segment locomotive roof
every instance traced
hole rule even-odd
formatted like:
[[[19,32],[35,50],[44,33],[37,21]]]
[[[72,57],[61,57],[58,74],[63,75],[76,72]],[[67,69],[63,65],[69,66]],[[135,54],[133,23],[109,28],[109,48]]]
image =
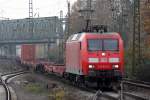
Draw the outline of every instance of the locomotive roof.
[[[98,35],[98,34],[105,35],[113,35],[114,37],[114,35],[118,37],[119,35],[120,37],[119,33],[113,32],[108,32],[106,33],[77,33],[72,35],[68,38],[67,42],[80,41],[84,38],[82,37],[85,37],[87,35],[95,35],[93,34]]]

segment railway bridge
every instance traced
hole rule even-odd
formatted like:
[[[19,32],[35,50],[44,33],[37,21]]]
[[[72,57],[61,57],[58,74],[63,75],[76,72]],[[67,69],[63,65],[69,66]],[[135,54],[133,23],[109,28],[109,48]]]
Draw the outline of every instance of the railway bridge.
[[[49,46],[54,43],[55,43],[57,42],[55,41],[60,39],[58,38],[63,36],[63,24],[61,19],[55,16],[51,17],[32,18],[32,19],[27,18],[23,19],[5,20],[0,20],[0,55],[10,56],[15,55],[16,51],[16,46],[22,44],[48,44],[48,46]],[[32,21],[32,24],[28,22]]]

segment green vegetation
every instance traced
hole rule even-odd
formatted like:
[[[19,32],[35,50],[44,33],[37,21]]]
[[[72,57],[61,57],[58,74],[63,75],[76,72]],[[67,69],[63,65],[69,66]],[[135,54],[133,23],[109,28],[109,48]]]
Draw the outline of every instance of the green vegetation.
[[[132,49],[127,49],[125,52],[125,73],[126,77],[133,79],[135,79],[143,81],[150,82],[150,55],[149,50],[150,49],[146,48],[143,55],[144,55],[142,64],[137,66],[135,66],[134,71],[136,73],[133,73],[132,68]]]
[[[66,100],[65,97],[65,90],[63,89],[57,89],[59,88],[55,89],[51,92],[53,93],[50,93],[49,98],[49,100]]]
[[[137,75],[138,80],[141,80],[146,82],[150,82],[150,64],[145,64],[144,66],[140,67],[137,71],[138,74]]]
[[[125,56],[124,54],[125,60],[125,77],[127,77],[131,78],[132,76],[132,49],[129,49],[125,50]]]
[[[26,90],[33,93],[43,93],[44,91],[44,89],[42,88],[43,87],[38,84],[34,83],[29,83],[31,84],[27,84],[25,87],[25,91]]]
[[[77,100],[75,96],[73,95],[72,94],[72,93],[68,91],[63,88],[54,88],[49,94],[49,100]],[[86,98],[82,99],[85,100],[85,99]]]

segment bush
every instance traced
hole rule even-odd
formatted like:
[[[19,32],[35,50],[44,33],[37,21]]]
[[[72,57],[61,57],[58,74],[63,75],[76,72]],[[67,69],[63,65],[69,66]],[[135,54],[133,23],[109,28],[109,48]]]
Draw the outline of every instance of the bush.
[[[138,66],[137,72],[137,76],[135,77],[139,80],[147,82],[150,82],[150,62],[149,64],[148,62],[144,64],[139,67]]]
[[[38,93],[42,93],[43,91],[42,87],[38,84],[32,84],[34,83],[30,84],[32,83],[28,84],[25,86],[25,90],[30,91],[28,92]]]
[[[142,51],[144,54],[142,61],[143,59],[143,61],[141,65],[139,65],[135,66],[134,71],[136,73],[133,73],[132,64],[132,49],[127,49],[125,52],[125,74],[128,78],[133,79],[135,79],[145,81],[150,82],[150,51],[149,53],[150,49],[150,48],[147,48],[143,51]]]
[[[125,76],[130,78],[133,77],[132,74],[133,76],[132,71],[132,49],[129,49],[125,50],[124,61],[125,59],[125,65],[124,63],[125,69]]]
[[[64,89],[56,88],[56,90],[55,88],[51,94],[50,92],[49,99],[52,100],[65,100],[65,90]]]

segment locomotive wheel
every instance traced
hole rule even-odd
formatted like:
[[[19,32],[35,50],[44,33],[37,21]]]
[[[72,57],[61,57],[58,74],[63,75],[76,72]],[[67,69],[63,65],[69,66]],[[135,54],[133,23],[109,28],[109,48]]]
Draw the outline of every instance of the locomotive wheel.
[[[62,77],[67,80],[69,80],[69,74],[67,73],[63,73],[63,76]]]
[[[85,86],[84,77],[82,76],[77,75],[75,81],[76,79],[76,85],[79,87],[84,87]]]
[[[87,81],[84,82],[85,87],[89,88],[89,82]]]

